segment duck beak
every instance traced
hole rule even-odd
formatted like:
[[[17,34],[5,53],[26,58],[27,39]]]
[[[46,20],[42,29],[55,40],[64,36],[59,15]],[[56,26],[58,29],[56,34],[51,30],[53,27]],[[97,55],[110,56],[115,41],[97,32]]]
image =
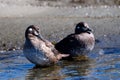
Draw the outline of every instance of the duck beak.
[[[35,31],[34,34],[37,38],[44,41],[45,40],[40,33]]]
[[[93,30],[89,28],[88,27],[87,31],[90,35],[91,32],[93,32]]]
[[[37,34],[39,35],[35,35],[40,39],[42,39],[43,38],[41,34]]]
[[[39,36],[38,34],[37,36],[40,40],[45,41],[45,40],[39,32]]]
[[[42,37],[42,36],[39,32],[35,31],[34,34],[35,36],[41,39]]]
[[[87,32],[88,31],[94,32],[93,31],[93,29],[88,28]]]

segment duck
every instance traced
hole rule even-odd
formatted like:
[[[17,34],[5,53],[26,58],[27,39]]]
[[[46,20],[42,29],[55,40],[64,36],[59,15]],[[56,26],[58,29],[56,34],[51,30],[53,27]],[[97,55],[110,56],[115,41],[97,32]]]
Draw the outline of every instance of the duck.
[[[25,34],[25,41],[23,49],[23,52],[25,56],[29,61],[37,66],[44,67],[46,67],[52,65],[56,63],[61,59],[63,58],[61,57],[67,57],[70,55],[68,54],[63,54],[62,52],[62,54],[57,50],[56,50],[54,46],[51,42],[44,38],[42,36],[40,33],[39,27],[34,25],[31,25],[26,29]]]
[[[83,55],[84,57],[84,55],[87,56],[86,54],[87,54],[91,51],[93,50],[95,43],[95,38],[93,32],[92,34],[93,30],[91,29],[90,28],[87,23],[83,22],[79,22],[78,24],[77,22],[75,29],[75,33],[73,33],[67,36],[55,44],[55,48],[60,52],[66,54],[70,54],[69,58],[81,56]]]

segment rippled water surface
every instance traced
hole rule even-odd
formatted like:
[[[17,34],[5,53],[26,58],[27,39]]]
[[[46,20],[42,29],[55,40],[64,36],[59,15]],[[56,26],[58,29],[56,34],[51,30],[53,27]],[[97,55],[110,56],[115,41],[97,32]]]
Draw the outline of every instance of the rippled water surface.
[[[94,49],[94,50],[89,56],[88,60],[84,61],[77,61],[79,60],[71,61],[62,61],[55,65],[50,67],[44,68],[34,68],[34,64],[33,64],[28,61],[27,60],[22,53],[22,51],[6,52],[4,52],[0,53],[0,80],[36,80],[72,80],[108,80],[120,80],[120,49],[118,48],[105,48],[101,49],[97,48],[99,49]]]

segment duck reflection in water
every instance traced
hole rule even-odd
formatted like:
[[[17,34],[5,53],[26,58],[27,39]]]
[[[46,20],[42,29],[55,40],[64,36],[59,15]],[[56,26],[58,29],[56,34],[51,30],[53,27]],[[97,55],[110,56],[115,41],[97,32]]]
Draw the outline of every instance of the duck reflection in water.
[[[37,68],[29,69],[27,74],[26,76],[26,80],[62,80],[66,79],[70,80],[67,78],[71,77],[73,80],[75,76],[80,76],[78,77],[83,76],[87,76],[91,74],[91,70],[88,70],[92,67],[92,63],[91,65],[92,61],[90,60],[86,60],[88,61],[60,61],[59,64],[45,68]]]

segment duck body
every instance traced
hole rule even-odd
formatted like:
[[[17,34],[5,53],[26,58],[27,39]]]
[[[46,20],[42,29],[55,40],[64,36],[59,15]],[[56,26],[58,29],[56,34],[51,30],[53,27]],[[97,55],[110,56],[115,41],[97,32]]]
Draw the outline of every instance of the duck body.
[[[60,53],[55,49],[53,44],[47,40],[43,38],[40,34],[38,34],[39,32],[35,30],[36,28],[36,27],[32,25],[33,26],[28,27],[25,34],[26,36],[26,40],[24,45],[23,52],[26,58],[31,62],[38,66],[43,66],[41,67],[45,66],[49,66],[52,65],[56,63],[63,57],[69,56],[65,54],[65,55]]]
[[[95,40],[94,37],[93,32],[92,34],[91,29],[89,29],[88,25],[85,25],[87,24],[82,22],[78,24],[77,25],[75,31],[75,33],[69,35],[63,39],[55,45],[55,48],[62,53],[70,54],[71,57],[74,57],[88,54],[94,47]],[[83,30],[81,30],[81,27],[83,27]]]
[[[51,51],[48,47],[47,49],[46,48],[44,43],[42,41],[42,45],[40,42],[40,44],[38,43],[37,45],[33,46],[34,43],[33,43],[26,41],[25,40],[24,51],[25,55],[28,60],[33,63],[37,65],[46,66],[48,66],[52,64],[54,62],[51,62],[49,58],[45,55],[45,50],[44,49],[46,49],[47,50],[48,48],[49,52],[51,52]],[[33,42],[34,42],[34,41],[33,40]],[[29,46],[29,47],[28,48],[28,46]]]
[[[65,38],[55,45],[55,48],[62,53],[70,54],[70,56],[76,57],[74,56],[84,55],[89,52],[94,48],[94,37],[92,33],[90,34],[85,33],[83,34],[73,34],[69,35]],[[85,36],[87,37],[84,37]]]

